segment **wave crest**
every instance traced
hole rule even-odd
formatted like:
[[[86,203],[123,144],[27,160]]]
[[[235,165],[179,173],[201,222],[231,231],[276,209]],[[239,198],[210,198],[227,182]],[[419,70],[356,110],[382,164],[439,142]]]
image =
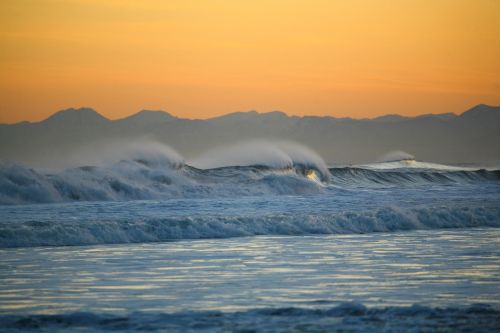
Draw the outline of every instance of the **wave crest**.
[[[318,172],[321,180],[327,182],[330,178],[330,174],[326,165],[322,158],[315,152],[309,148],[293,142],[252,141],[250,142],[243,142],[238,144],[216,148],[189,162],[193,166],[204,169],[208,169],[232,166],[264,166],[279,169],[289,169],[293,168],[305,175],[310,170],[314,170]]]

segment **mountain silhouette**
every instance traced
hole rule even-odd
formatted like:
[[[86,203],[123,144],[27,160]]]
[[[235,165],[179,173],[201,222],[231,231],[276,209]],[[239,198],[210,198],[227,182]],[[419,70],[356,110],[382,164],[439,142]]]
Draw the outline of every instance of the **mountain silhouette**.
[[[24,122],[0,125],[0,159],[29,165],[50,167],[63,163],[69,154],[78,154],[79,149],[88,149],[107,142],[128,142],[141,139],[152,140],[167,144],[189,159],[214,147],[254,139],[292,140],[306,145],[314,149],[330,164],[363,163],[373,161],[392,150],[400,150],[415,155],[417,159],[443,163],[500,163],[500,107],[480,104],[458,115],[452,114],[430,114],[413,117],[390,115],[369,119],[338,118],[326,116],[289,116],[279,111],[261,113],[254,111],[233,113],[204,120],[178,118],[166,112],[144,110],[128,117],[116,120],[107,119],[91,108],[68,109],[60,111],[40,122]]]

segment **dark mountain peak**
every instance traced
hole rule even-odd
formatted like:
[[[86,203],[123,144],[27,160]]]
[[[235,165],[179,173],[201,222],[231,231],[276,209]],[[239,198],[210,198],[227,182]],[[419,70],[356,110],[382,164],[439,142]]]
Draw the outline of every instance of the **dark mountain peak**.
[[[159,123],[163,122],[170,121],[177,118],[165,111],[161,110],[142,110],[128,117],[118,120],[121,121],[129,121],[143,123]]]
[[[91,108],[83,107],[81,108],[70,108],[59,111],[52,115],[42,122],[51,123],[60,123],[64,125],[64,123],[88,123],[105,122],[109,120]]]
[[[500,118],[500,106],[492,106],[484,104],[479,104],[466,111],[460,115],[461,118],[466,119],[481,119],[487,117],[491,117]]]
[[[215,120],[218,119],[244,119],[249,118],[253,116],[257,116],[258,114],[258,112],[254,110],[251,110],[247,111],[241,111],[229,113],[224,115],[212,118],[210,118]]]
[[[162,110],[152,110],[144,109],[131,116],[156,116],[166,118],[175,118],[169,112]]]
[[[495,107],[491,106],[490,106],[486,104],[479,104],[465,111],[464,113],[471,112],[481,112],[488,109],[493,108]]]
[[[281,111],[275,110],[273,111],[264,113],[260,113],[259,115],[267,117],[270,117],[278,119],[281,118],[288,118],[289,116],[285,113]]]
[[[242,120],[244,121],[255,120],[264,119],[262,118],[269,119],[284,119],[289,117],[287,114],[281,111],[262,112],[258,112],[254,110],[248,111],[242,111],[230,113],[225,115],[209,119],[209,120],[224,121],[230,120],[233,121],[238,121]]]

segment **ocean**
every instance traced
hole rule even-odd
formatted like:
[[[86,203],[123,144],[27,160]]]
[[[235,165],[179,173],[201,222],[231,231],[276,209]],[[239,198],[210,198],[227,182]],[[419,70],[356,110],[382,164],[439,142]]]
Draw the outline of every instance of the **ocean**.
[[[168,156],[138,156],[102,166],[82,166],[56,171],[41,170],[8,163],[0,164],[0,332],[34,331],[39,332],[136,332],[140,331],[167,332],[393,332],[412,331],[489,332],[500,331],[500,170],[443,165],[413,160],[388,161],[363,165],[327,167],[318,157],[297,150],[276,161],[237,167],[214,166],[202,169]]]

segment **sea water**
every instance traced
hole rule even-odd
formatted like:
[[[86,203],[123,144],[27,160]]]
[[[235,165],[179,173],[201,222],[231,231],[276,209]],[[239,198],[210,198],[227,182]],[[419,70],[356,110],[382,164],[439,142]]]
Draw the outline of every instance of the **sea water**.
[[[159,331],[266,331],[270,332],[347,331],[500,331],[500,177],[498,171],[438,166],[427,163],[384,164],[325,169],[312,163],[296,163],[292,165],[217,168],[200,170],[186,165],[166,167],[143,160],[130,160],[108,168],[84,167],[51,174],[15,165],[2,165],[0,224],[0,331]]]
[[[500,230],[493,228],[472,228],[386,233],[371,233],[359,235],[265,236],[155,243],[58,247],[13,248],[1,250],[0,320],[6,325],[1,331],[31,330],[38,331],[99,331],[103,330],[148,331],[220,331],[255,330],[259,331],[376,330],[406,331],[418,327],[429,330],[472,331],[492,332],[499,329],[500,283]]]

